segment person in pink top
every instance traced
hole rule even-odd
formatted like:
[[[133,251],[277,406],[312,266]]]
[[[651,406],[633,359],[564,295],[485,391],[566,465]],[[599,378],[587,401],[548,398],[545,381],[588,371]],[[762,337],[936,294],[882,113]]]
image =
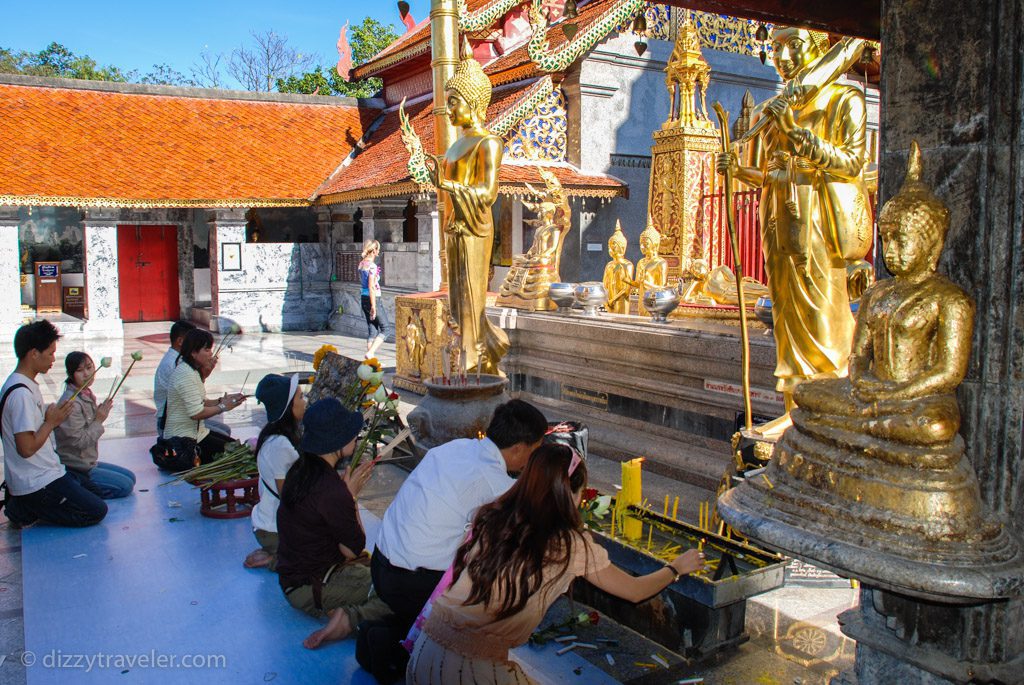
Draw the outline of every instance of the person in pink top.
[[[579,506],[586,479],[586,466],[575,451],[565,445],[547,444],[534,451],[514,486],[494,502],[478,509],[469,538],[459,549],[453,565],[454,584],[437,599],[414,646],[406,674],[406,685],[501,685],[532,682],[508,656],[508,650],[526,643],[555,599],[567,590],[571,581],[580,576],[609,593],[632,602],[646,600],[683,576],[704,567],[704,553],[691,549],[653,573],[634,577],[610,563],[607,552],[583,528]]]

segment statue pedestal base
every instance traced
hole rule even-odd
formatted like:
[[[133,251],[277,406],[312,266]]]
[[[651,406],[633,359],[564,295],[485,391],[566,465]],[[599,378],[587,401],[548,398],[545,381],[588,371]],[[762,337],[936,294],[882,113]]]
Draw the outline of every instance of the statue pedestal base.
[[[499,376],[482,374],[478,383],[476,375],[468,376],[462,384],[447,385],[439,382],[439,377],[423,381],[428,394],[408,416],[408,423],[414,435],[417,448],[426,450],[455,439],[464,438],[476,438],[485,433],[496,407],[510,399],[507,394],[508,379]]]
[[[407,390],[423,395],[427,392],[423,379],[435,375],[440,375],[443,363],[443,349],[446,344],[447,292],[438,291],[395,297],[396,367],[393,383],[396,388]],[[417,344],[423,347],[417,354],[408,332],[410,324],[419,327],[421,340]]]

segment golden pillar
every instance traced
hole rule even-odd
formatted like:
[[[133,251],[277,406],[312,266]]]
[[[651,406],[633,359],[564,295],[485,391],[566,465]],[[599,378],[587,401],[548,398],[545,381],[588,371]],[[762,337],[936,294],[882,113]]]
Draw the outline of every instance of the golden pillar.
[[[431,22],[431,36],[434,134],[435,138],[435,154],[442,158],[457,136],[456,129],[447,116],[445,85],[454,74],[459,61],[458,0],[431,0],[430,18]],[[448,286],[448,278],[446,266],[445,237],[443,230],[439,232],[438,247],[440,256],[441,274],[440,290],[446,290]],[[451,201],[446,193],[438,193],[439,224],[445,226],[445,218],[451,211]]]
[[[707,260],[710,248],[709,239],[699,229],[697,218],[703,189],[713,182],[715,153],[719,146],[717,129],[708,116],[706,108],[706,91],[710,78],[710,69],[701,52],[697,33],[688,15],[679,31],[673,52],[666,68],[666,84],[671,100],[669,118],[654,135],[648,213],[653,224],[661,235],[660,255],[668,264],[668,278],[686,276],[694,259]]]

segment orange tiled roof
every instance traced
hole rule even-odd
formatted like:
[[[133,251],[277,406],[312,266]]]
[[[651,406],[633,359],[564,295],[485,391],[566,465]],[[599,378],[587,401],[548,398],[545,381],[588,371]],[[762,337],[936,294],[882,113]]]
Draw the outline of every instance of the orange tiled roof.
[[[388,112],[363,149],[347,166],[341,169],[325,182],[318,191],[317,204],[328,204],[372,197],[390,197],[418,192],[419,188],[407,171],[408,153],[402,143],[398,110]],[[556,165],[552,168],[571,194],[621,196],[629,191],[622,182],[609,176],[587,175],[568,165]],[[432,100],[427,98],[406,107],[406,112],[426,150],[434,150]],[[526,182],[543,185],[543,181],[535,169],[514,164],[503,164],[498,179],[503,192],[512,192],[525,187]],[[496,92],[488,110],[487,117],[489,122],[516,104],[523,92],[520,88],[507,88]]]
[[[429,39],[431,35],[429,15],[419,22],[413,29],[406,32],[366,62],[354,68],[352,72],[354,78],[359,79],[370,77],[392,65],[403,60],[407,56],[416,55],[429,48]],[[493,0],[467,0],[466,4],[468,11],[476,11]],[[399,54],[408,51],[408,55]]]
[[[431,33],[430,23],[426,21],[416,26],[414,30],[405,34],[366,63],[354,69],[353,74],[358,78],[364,78],[375,74],[428,50]],[[493,83],[497,85],[535,76],[541,73],[532,62],[527,52],[526,43],[496,58],[484,66]],[[579,15],[573,20],[563,19],[547,28],[547,36],[550,48],[554,50],[569,41],[562,29],[563,24],[575,23],[580,34],[619,0],[591,0],[579,8]],[[490,0],[468,0],[470,10],[477,9]]]
[[[323,98],[288,98],[284,101],[182,96],[163,88],[76,86],[74,82],[47,79],[47,87],[0,84],[0,159],[0,204],[38,204],[168,206],[250,206],[258,204],[306,204],[320,183],[337,168],[381,111],[344,100],[326,104]]]

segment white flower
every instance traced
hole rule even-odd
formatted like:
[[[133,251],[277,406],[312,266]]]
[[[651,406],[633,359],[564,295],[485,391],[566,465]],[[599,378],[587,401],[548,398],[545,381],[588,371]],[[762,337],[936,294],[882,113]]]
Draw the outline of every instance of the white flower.
[[[359,380],[366,381],[370,381],[373,376],[375,372],[371,366],[364,364],[360,364],[357,369],[357,376]]]
[[[386,389],[382,386],[378,386],[376,390],[372,395],[372,399],[379,404],[385,402],[388,398],[388,393]]]

